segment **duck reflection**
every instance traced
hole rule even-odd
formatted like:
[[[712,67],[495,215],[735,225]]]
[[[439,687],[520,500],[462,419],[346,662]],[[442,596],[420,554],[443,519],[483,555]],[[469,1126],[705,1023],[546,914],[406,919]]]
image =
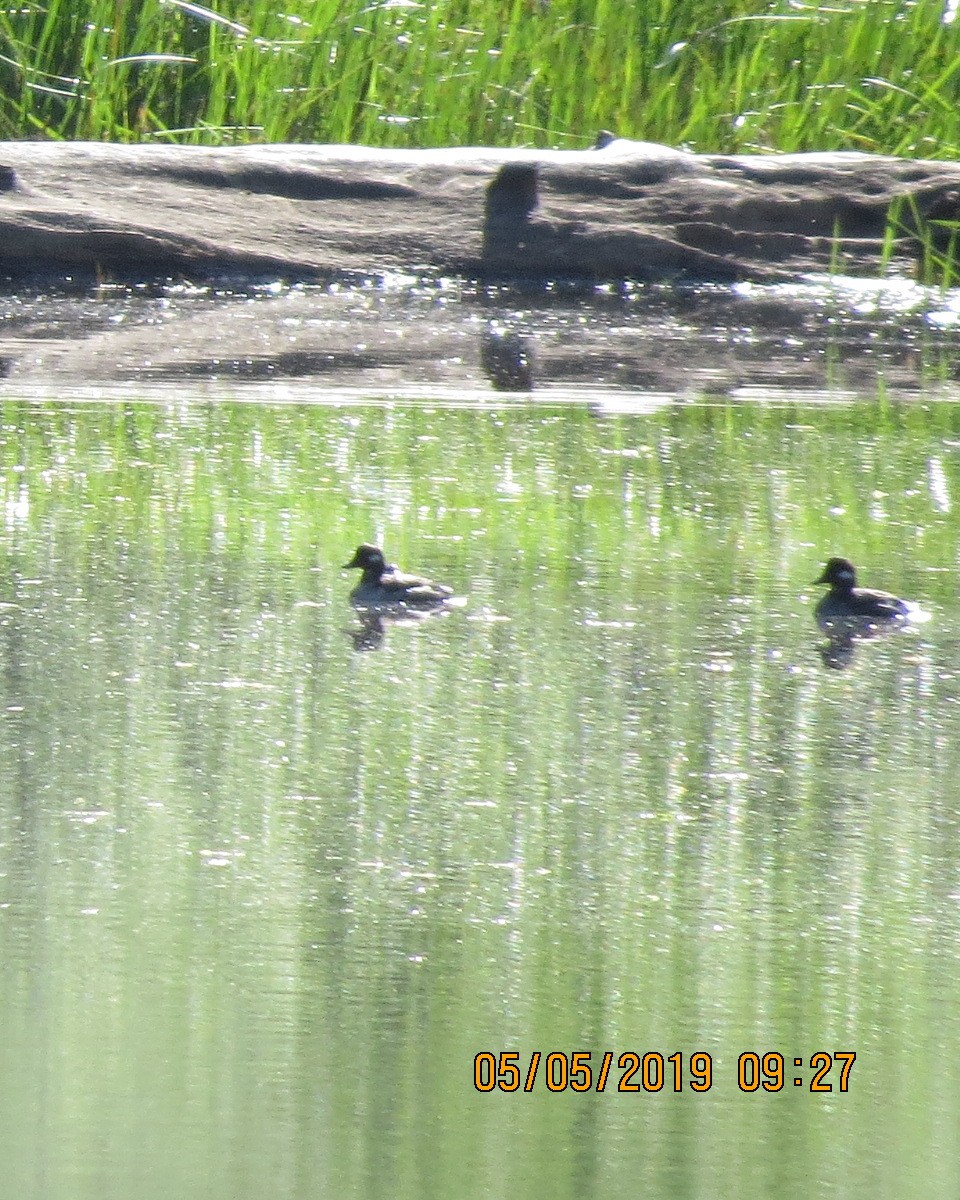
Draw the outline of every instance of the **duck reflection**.
[[[819,622],[821,628],[827,635],[827,641],[818,648],[824,667],[834,670],[844,670],[853,665],[858,642],[883,635],[877,629],[859,634],[854,630],[838,626],[827,629]]]
[[[855,639],[851,636],[845,637],[831,637],[818,648],[824,666],[829,669],[836,670],[843,670],[852,666],[855,653]]]
[[[385,646],[388,628],[405,627],[420,627],[424,622],[449,615],[449,610],[441,609],[426,611],[400,611],[392,613],[356,605],[355,609],[359,624],[344,630],[352,642],[354,650],[358,652],[379,651]]]
[[[824,664],[828,669],[843,670],[853,665],[857,648],[868,642],[877,642],[887,639],[897,637],[907,632],[909,626],[900,623],[881,626],[862,620],[835,621],[829,624],[818,621],[818,625],[827,636],[827,641],[820,646],[819,651]]]

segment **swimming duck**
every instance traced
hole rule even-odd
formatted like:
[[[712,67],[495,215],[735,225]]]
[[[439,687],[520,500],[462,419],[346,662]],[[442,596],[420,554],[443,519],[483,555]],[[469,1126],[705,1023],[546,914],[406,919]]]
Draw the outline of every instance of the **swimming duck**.
[[[886,592],[856,586],[856,570],[847,559],[832,557],[826,564],[822,574],[813,584],[828,584],[830,589],[816,606],[815,617],[821,627],[828,631],[840,627],[862,627],[864,632],[894,627],[912,619],[917,619],[918,606]]]
[[[350,594],[351,603],[364,608],[402,605],[408,608],[425,609],[463,603],[450,588],[421,577],[401,572],[397,566],[387,562],[381,548],[371,544],[362,544],[357,549],[353,557],[342,569],[361,569],[362,575],[359,583]]]

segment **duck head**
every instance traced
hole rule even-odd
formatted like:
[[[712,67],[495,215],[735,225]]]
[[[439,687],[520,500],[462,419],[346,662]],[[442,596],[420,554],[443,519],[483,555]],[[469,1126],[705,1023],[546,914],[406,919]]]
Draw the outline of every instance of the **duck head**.
[[[372,544],[363,544],[358,546],[352,559],[347,563],[343,565],[342,569],[360,569],[366,571],[373,569],[383,573],[388,568],[382,551],[376,546]]]
[[[845,558],[833,557],[828,560],[821,576],[812,583],[816,585],[827,584],[845,590],[851,590],[856,585],[856,572],[854,566]]]

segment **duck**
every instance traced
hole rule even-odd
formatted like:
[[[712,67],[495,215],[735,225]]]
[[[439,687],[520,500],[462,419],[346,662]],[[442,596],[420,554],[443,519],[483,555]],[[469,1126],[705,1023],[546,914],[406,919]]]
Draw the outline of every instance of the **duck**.
[[[362,571],[360,582],[350,593],[351,602],[357,607],[368,608],[403,606],[415,610],[437,609],[464,603],[462,599],[454,595],[453,589],[420,576],[404,573],[396,565],[388,563],[382,550],[376,545],[366,543],[358,546],[353,557],[342,569],[358,569]]]
[[[890,593],[856,586],[856,569],[848,559],[833,556],[828,560],[820,577],[813,581],[814,585],[829,585],[829,590],[819,601],[815,610],[816,622],[826,631],[855,628],[864,633],[893,628],[912,620],[921,619],[919,607]]]

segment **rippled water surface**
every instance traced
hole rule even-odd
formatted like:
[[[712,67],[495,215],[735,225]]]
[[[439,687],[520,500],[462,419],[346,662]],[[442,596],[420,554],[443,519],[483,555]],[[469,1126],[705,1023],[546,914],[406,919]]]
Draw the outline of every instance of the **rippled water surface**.
[[[8,1195],[35,1199],[497,1196],[582,1200],[623,1192],[666,1198],[953,1197],[960,1185],[960,610],[957,585],[960,430],[947,317],[902,316],[856,346],[807,310],[791,334],[713,328],[695,303],[684,326],[673,301],[640,319],[622,298],[545,317],[514,307],[444,315],[440,356],[355,367],[362,336],[326,311],[294,317],[336,344],[328,395],[312,348],[302,389],[289,367],[222,342],[222,370],[165,376],[153,351],[99,351],[100,379],[81,378],[65,333],[26,322],[5,342],[9,369],[0,391],[0,1141]],[[866,582],[919,600],[931,619],[914,630],[840,648],[826,645],[812,618],[816,578],[830,553],[853,558]],[[347,602],[354,577],[339,568],[366,540],[469,596],[465,609],[413,622],[363,619]],[[418,324],[417,311],[361,314],[372,339]],[[97,310],[99,338],[133,321],[128,309]],[[490,1059],[507,1085],[516,1051],[520,1089],[486,1091]],[[166,330],[154,344],[169,356],[188,343]],[[587,360],[586,343],[607,347],[607,369]]]

